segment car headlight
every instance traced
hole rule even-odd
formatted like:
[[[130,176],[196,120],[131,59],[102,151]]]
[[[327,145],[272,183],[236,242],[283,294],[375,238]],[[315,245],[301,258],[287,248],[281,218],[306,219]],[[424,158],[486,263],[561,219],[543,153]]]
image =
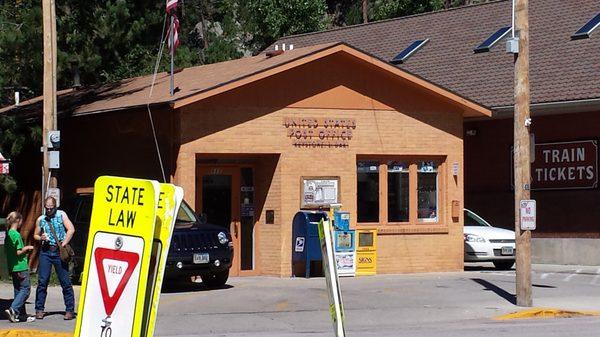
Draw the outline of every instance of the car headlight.
[[[219,232],[218,234],[218,238],[219,242],[223,245],[227,244],[229,241],[226,234],[223,232]]]
[[[483,243],[487,241],[482,237],[477,235],[471,234],[464,234],[464,241],[467,242],[481,242]]]

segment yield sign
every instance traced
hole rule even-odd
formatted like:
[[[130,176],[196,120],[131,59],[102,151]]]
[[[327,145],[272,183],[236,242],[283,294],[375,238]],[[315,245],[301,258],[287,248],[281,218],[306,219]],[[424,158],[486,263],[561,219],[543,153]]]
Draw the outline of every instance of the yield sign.
[[[111,315],[133,272],[139,261],[139,256],[137,253],[103,248],[98,247],[95,251],[94,254],[101,292],[105,309],[107,315]]]

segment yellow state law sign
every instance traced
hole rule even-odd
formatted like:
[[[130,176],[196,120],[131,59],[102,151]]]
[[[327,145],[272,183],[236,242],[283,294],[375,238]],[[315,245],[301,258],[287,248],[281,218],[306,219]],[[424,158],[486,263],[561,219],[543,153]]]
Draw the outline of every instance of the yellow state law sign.
[[[87,246],[75,336],[80,337],[96,336],[103,337],[141,337],[144,314],[147,280],[149,276],[157,206],[160,188],[156,181],[106,176],[102,176],[96,180],[94,188],[94,199]]]
[[[151,268],[150,277],[154,276],[147,288],[146,305],[144,317],[146,317],[143,327],[144,336],[154,336],[156,318],[165,269],[173,231],[178,211],[183,199],[184,192],[181,187],[170,184],[160,184],[160,190],[157,208],[156,221],[152,254],[152,260],[154,264]]]

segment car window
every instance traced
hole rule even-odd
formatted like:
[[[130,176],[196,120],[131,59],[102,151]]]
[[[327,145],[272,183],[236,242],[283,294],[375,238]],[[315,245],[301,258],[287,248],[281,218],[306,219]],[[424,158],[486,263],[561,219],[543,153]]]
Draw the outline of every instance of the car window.
[[[474,226],[489,227],[489,225],[487,224],[481,219],[476,216],[475,216],[470,212],[465,210],[464,212],[465,218],[464,216],[465,221],[464,226]]]
[[[84,199],[83,197],[75,221],[79,223],[85,222],[89,222],[91,219],[92,208],[93,200],[92,198],[85,197]]]
[[[192,222],[196,222],[196,217],[193,211],[187,203],[183,202],[182,202],[181,206],[179,209],[177,216],[177,222],[184,222],[188,223]]]

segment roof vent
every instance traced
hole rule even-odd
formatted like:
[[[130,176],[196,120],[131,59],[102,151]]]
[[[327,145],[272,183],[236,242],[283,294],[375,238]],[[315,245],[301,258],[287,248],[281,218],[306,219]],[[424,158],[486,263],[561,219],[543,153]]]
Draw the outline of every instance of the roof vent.
[[[599,26],[600,26],[600,14],[599,12],[596,16],[589,21],[574,34],[571,37],[572,40],[582,39],[589,38],[591,33]]]
[[[424,46],[429,40],[430,39],[425,39],[423,40],[417,40],[412,43],[406,48],[392,59],[390,62],[393,64],[401,64],[403,63],[418,50]]]
[[[489,37],[482,43],[474,49],[474,53],[478,53],[487,52],[499,41],[503,38],[509,33],[511,32],[512,28],[511,26],[507,26],[499,29]]]

